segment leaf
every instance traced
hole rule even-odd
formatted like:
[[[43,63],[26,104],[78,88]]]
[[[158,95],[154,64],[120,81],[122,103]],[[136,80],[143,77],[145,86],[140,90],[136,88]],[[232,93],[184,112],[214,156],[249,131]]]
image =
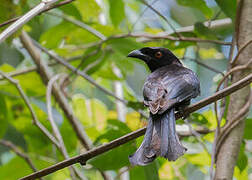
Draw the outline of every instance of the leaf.
[[[136,149],[134,142],[128,142],[128,143],[113,149],[90,160],[88,162],[97,168],[103,170],[116,170],[121,168],[122,167],[129,165],[129,163],[128,156],[133,153]],[[132,131],[127,127],[127,125],[117,120],[108,120],[108,123],[106,132],[100,136],[99,136],[95,142],[100,141],[103,139],[110,141],[117,138],[122,136]],[[104,166],[104,162],[106,162],[106,166]],[[116,164],[115,162],[116,159]]]
[[[135,110],[141,110],[145,109],[145,108],[142,102],[139,102],[129,101],[127,105],[128,106],[134,109]]]
[[[192,121],[193,122],[194,122],[198,123],[202,125],[209,124],[207,119],[203,114],[197,113],[192,113],[190,116],[190,117]]]
[[[49,30],[42,34],[42,36],[40,38],[40,43],[47,48],[51,49],[52,48],[57,48],[65,39],[69,37],[69,33],[74,30],[74,28],[73,24],[67,23],[68,22],[63,22],[49,29]]]
[[[113,26],[118,26],[120,23],[125,17],[124,2],[121,0],[109,0],[109,4],[110,8],[109,7],[110,18],[112,22],[115,25]]]
[[[86,1],[80,0],[82,1],[75,1],[72,3],[76,6],[80,13],[84,21],[90,21],[88,22],[98,21],[98,18],[101,11],[101,9],[100,7],[95,0],[84,0]]]
[[[244,134],[244,138],[247,139],[252,139],[252,135],[251,131],[252,127],[252,118],[247,118],[245,121],[246,126],[245,124]]]
[[[237,6],[236,0],[215,0],[218,5],[225,14],[233,20],[233,22],[235,21],[236,13],[236,4]]]
[[[95,141],[94,144],[95,144],[100,141],[104,139],[109,140],[107,141],[111,141],[115,139],[120,137],[121,136],[131,132],[130,128],[124,123],[119,121],[120,120],[109,120],[108,119],[107,124],[106,132],[98,137]]]
[[[203,24],[204,23],[198,22],[196,24],[195,22],[194,28],[194,32],[200,37],[205,37],[211,39],[217,39],[216,32],[214,32]]]
[[[32,173],[32,171],[30,167],[27,164],[22,158],[16,156],[16,157],[12,159],[7,163],[3,165],[0,166],[0,179],[11,180],[18,179],[25,176],[26,175]],[[14,173],[13,174],[13,169],[14,169],[18,170]]]
[[[113,49],[121,54],[126,58],[127,54],[131,52],[133,50],[142,48],[144,45],[141,43],[136,42],[136,41],[129,38],[121,38],[119,39],[115,38],[117,39],[112,39],[107,41],[107,45],[111,46]]]
[[[60,9],[65,13],[69,15],[74,17],[79,20],[82,20],[82,17],[79,11],[74,4],[70,3],[69,4],[62,6],[58,9]]]
[[[240,172],[240,173],[247,167],[248,163],[248,158],[245,153],[245,145],[243,142],[242,145],[241,145],[239,154],[237,162],[237,167],[239,168]]]
[[[100,135],[100,131],[104,129],[106,124],[108,112],[107,107],[100,101],[96,99],[86,99],[83,95],[79,94],[75,94],[72,100],[72,103],[74,112],[77,117],[85,127],[85,129],[88,135],[92,140],[96,138]]]
[[[199,10],[204,14],[206,18],[210,19],[211,18],[213,13],[211,9],[207,6],[205,1],[203,0],[177,0],[178,4],[185,6],[194,8]]]
[[[130,180],[157,180],[159,179],[157,163],[155,162],[152,163],[146,166],[136,166],[131,169],[130,170]]]
[[[0,65],[4,64],[4,63],[14,66],[14,67],[18,65],[24,57],[23,56],[17,49],[5,43],[1,43],[0,46]]]

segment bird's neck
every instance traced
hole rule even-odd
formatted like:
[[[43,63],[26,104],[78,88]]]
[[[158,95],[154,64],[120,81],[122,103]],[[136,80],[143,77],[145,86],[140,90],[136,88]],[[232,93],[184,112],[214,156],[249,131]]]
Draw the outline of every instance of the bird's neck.
[[[151,72],[153,72],[158,69],[164,66],[175,64],[179,66],[183,66],[179,59],[175,59],[173,60],[169,63],[166,63],[162,64],[156,63],[153,61],[151,61],[148,63],[147,64]]]

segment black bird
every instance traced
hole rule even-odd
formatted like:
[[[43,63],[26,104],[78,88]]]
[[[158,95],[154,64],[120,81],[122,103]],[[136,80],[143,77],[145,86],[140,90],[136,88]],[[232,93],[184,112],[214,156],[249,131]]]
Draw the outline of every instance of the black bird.
[[[200,93],[200,83],[195,73],[189,69],[184,67],[178,58],[166,48],[154,47],[146,47],[139,50],[135,50],[128,54],[128,57],[138,58],[144,61],[148,66],[151,71],[151,73],[146,80],[143,87],[144,105],[149,106],[150,114],[144,139],[141,145],[134,154],[129,156],[129,159],[132,165],[146,165],[153,161],[158,156],[162,156],[170,161],[174,161],[185,153],[186,149],[180,142],[175,127],[175,111],[183,111],[183,108],[189,105],[191,99],[197,97]]]

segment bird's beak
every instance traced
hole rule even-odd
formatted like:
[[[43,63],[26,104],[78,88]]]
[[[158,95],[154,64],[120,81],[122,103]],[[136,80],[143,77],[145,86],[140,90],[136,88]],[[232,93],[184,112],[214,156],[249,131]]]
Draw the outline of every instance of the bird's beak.
[[[148,56],[144,54],[139,50],[135,50],[131,52],[130,52],[127,57],[137,58],[142,60],[146,62],[150,59],[149,56]]]

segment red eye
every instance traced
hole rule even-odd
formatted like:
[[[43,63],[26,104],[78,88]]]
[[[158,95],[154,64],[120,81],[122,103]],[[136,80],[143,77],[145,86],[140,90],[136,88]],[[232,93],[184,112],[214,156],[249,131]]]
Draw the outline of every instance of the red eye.
[[[155,57],[157,58],[161,58],[162,57],[162,53],[159,51],[155,53]]]

